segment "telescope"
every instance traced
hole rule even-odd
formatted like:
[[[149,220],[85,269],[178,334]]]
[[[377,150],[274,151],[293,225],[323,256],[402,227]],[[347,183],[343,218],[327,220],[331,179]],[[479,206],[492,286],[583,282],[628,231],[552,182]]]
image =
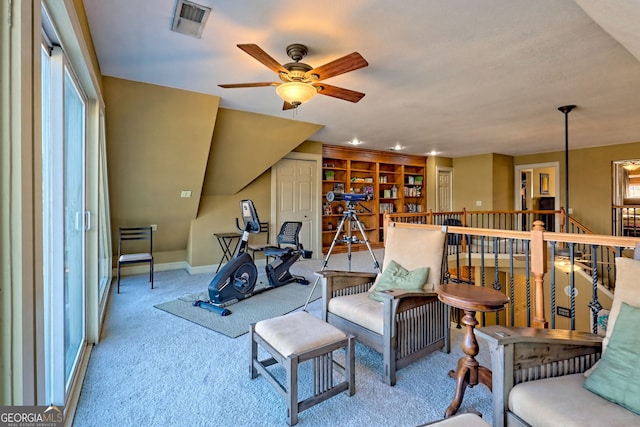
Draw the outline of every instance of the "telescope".
[[[329,202],[340,201],[344,201],[354,203],[360,202],[369,201],[373,199],[373,195],[369,193],[338,193],[330,191],[326,194],[326,198]]]

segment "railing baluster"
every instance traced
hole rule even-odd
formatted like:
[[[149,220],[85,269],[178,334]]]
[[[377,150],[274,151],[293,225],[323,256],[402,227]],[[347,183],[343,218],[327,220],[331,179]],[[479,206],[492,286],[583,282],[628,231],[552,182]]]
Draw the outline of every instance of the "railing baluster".
[[[509,289],[510,297],[510,324],[512,327],[515,323],[515,316],[514,311],[515,301],[514,278],[514,266],[513,249],[513,245],[514,239],[509,239],[510,243],[509,271],[510,279]]]
[[[531,327],[531,287],[530,278],[531,274],[530,255],[530,248],[529,241],[525,241],[525,267],[526,305],[527,327]]]
[[[597,289],[598,291],[598,277],[597,262],[598,258],[597,256],[596,245],[592,245],[592,278],[592,301],[588,304],[592,312],[592,318],[593,324],[592,331],[595,335],[597,333],[598,325],[598,314],[602,307],[598,300]]]
[[[551,270],[551,314],[550,312],[551,318],[551,329],[555,329],[556,307],[556,270],[555,265]],[[552,263],[555,259],[556,253],[556,242],[551,242],[551,257]]]

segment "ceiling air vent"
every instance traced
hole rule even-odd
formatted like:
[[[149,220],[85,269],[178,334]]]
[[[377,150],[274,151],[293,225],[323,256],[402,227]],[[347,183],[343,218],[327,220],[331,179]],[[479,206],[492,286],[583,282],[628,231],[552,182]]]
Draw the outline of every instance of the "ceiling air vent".
[[[198,38],[200,38],[207,19],[211,11],[211,9],[186,0],[177,0],[172,27],[172,31],[189,35]]]

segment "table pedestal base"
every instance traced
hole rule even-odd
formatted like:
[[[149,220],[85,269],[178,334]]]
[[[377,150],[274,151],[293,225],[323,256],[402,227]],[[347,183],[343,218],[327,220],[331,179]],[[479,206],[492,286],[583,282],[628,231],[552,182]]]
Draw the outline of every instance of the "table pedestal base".
[[[479,347],[474,332],[474,328],[478,323],[475,317],[475,311],[464,310],[464,315],[462,322],[466,327],[465,335],[462,344],[462,348],[466,356],[459,359],[456,371],[450,371],[448,375],[456,380],[456,387],[453,400],[445,412],[445,417],[449,417],[456,414],[462,402],[467,387],[472,387],[478,384],[483,384],[492,390],[492,374],[490,370],[484,366],[480,366],[475,357],[479,351]]]

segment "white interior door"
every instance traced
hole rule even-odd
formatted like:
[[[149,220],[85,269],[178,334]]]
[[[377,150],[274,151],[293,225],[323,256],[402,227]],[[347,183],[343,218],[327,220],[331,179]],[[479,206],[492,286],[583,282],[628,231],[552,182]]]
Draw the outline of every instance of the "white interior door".
[[[437,168],[437,189],[436,212],[450,212],[453,210],[452,193],[452,172],[451,168]]]
[[[275,173],[276,183],[276,202],[277,206],[276,225],[276,233],[285,221],[297,221],[302,222],[302,229],[300,233],[300,240],[305,248],[313,250],[317,243],[317,234],[314,227],[317,208],[316,172],[317,162],[312,160],[284,159],[275,165],[272,173]]]

